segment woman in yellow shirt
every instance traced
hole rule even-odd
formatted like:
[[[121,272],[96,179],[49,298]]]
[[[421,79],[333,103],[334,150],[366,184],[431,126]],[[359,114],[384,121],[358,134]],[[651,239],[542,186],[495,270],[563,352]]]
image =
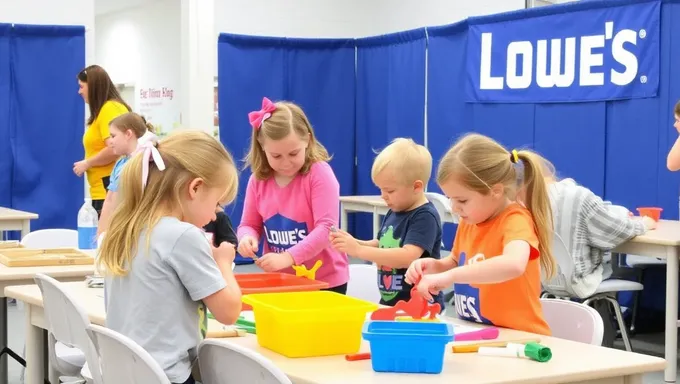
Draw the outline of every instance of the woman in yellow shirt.
[[[85,156],[83,160],[74,163],[73,170],[76,175],[81,176],[86,173],[93,207],[100,215],[106,195],[110,177],[114,164],[118,157],[107,144],[110,137],[109,124],[114,118],[131,111],[130,107],[123,99],[107,73],[103,68],[97,65],[85,67],[78,75],[79,93],[89,106],[90,114],[87,122],[88,126],[83,137],[83,143]]]

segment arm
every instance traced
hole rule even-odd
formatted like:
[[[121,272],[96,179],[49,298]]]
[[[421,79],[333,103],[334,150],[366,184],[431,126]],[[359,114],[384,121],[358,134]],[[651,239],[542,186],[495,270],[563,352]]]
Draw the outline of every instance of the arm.
[[[588,243],[594,247],[603,250],[610,250],[636,236],[643,234],[648,230],[640,219],[626,217],[622,217],[609,210],[606,204],[596,194],[590,192],[583,201],[581,208],[586,218],[586,228],[588,236]]]
[[[446,281],[450,285],[454,283],[467,284],[486,284],[501,283],[519,277],[524,273],[532,252],[532,248],[529,243],[523,240],[513,240],[506,244],[503,249],[503,254],[486,260],[452,269],[444,273]]]
[[[95,155],[85,160],[89,167],[105,166],[115,161],[119,156],[114,153],[110,146],[110,133],[109,126],[111,121],[117,117],[127,112],[125,108],[119,108],[117,103],[109,101],[103,105],[97,118],[97,122],[102,140],[104,140],[106,147]]]
[[[395,268],[407,268],[414,261],[422,257],[424,253],[431,255],[435,246],[437,235],[441,228],[439,220],[432,212],[422,210],[414,213],[410,218],[407,229],[403,235],[402,244],[402,248],[376,248],[363,246],[359,247],[356,256],[362,259],[374,262],[380,265]]]
[[[107,193],[102,209],[100,217],[98,223],[98,227],[97,234],[98,236],[102,233],[106,232],[108,228],[109,224],[110,218],[116,206],[117,192],[109,190]]]
[[[376,239],[372,239],[374,240],[357,240],[358,244],[365,247],[371,247],[378,248],[379,246],[379,241]]]
[[[219,246],[222,242],[226,242],[234,245],[238,245],[238,241],[229,217],[223,212],[217,213],[217,217],[214,236],[215,236],[215,246]]]
[[[668,170],[672,171],[676,171],[680,170],[680,137],[678,137],[672,147],[668,154],[667,159],[667,166]]]
[[[302,241],[288,249],[288,253],[290,254],[297,265],[314,258],[325,248],[330,247],[329,235],[331,226],[336,226],[339,221],[339,184],[329,165],[324,163],[322,164],[313,164],[310,177],[311,191],[311,205],[314,224],[314,228]]]
[[[237,236],[239,240],[246,236],[251,236],[256,239],[260,238],[262,234],[263,219],[257,208],[257,199],[256,184],[257,182],[254,175],[251,175],[247,186],[241,221],[237,231]]]
[[[214,316],[216,320],[224,324],[233,324],[238,317],[241,310],[241,292],[233,276],[230,262],[217,261],[213,256],[213,251],[200,229],[196,227],[191,227],[182,233],[177,240],[171,252],[166,258],[166,262],[174,269],[192,300],[197,301],[203,300],[208,308]]]
[[[115,154],[111,148],[107,146],[107,147],[103,149],[99,152],[93,156],[85,160],[89,168],[96,167],[107,165],[117,160],[119,156]],[[105,140],[108,142],[109,139]]]

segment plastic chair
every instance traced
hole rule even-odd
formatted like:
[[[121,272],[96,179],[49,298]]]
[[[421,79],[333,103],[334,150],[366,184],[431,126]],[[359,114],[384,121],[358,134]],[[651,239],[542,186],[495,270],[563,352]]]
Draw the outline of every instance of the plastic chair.
[[[588,305],[596,301],[605,300],[614,308],[615,315],[624,344],[627,351],[632,351],[630,340],[627,331],[620,306],[615,296],[620,292],[631,291],[642,291],[643,285],[637,282],[620,279],[609,279],[601,282],[594,293],[591,297],[584,298],[583,304]],[[553,250],[553,254],[557,262],[558,270],[556,277],[548,281],[543,281],[543,288],[545,292],[541,296],[543,297],[550,295],[560,298],[570,298],[583,299],[567,288],[571,285],[563,278],[564,275],[568,279],[573,275],[573,259],[569,252],[565,242],[559,234],[554,233]]]
[[[552,335],[554,337],[595,345],[601,345],[603,337],[604,329],[603,321],[599,313],[593,308],[587,305],[567,300],[542,298],[541,301],[544,315],[551,329]]]
[[[292,384],[291,380],[277,367],[268,359],[256,352],[224,340],[216,339],[206,339],[199,345],[198,356],[202,384],[238,384],[247,383],[270,384]]]
[[[70,293],[64,290],[58,281],[44,274],[36,274],[34,279],[42,293],[45,317],[48,330],[48,348],[50,367],[65,376],[79,376],[89,383],[101,384],[101,379],[99,373],[96,369],[92,371],[87,367],[98,366],[97,356],[85,329],[91,324],[85,310],[71,297]]]
[[[374,264],[349,264],[349,270],[350,278],[349,280],[346,294],[349,296],[375,303],[379,303],[381,297],[380,294],[377,281],[377,266]]]
[[[45,229],[31,232],[22,239],[21,243],[24,247],[31,248],[78,248],[78,234],[76,230],[66,229]]]
[[[99,356],[101,373],[104,384],[116,384],[120,383],[139,384],[171,384],[168,378],[160,366],[149,353],[131,339],[117,332],[101,326],[90,324],[87,329],[87,333]]]
[[[457,223],[457,217],[452,212],[451,208],[451,204],[448,198],[441,194],[432,192],[426,192],[425,195],[428,200],[434,205],[438,212],[440,216],[441,221],[443,224],[446,214],[452,214],[454,219],[454,222]]]

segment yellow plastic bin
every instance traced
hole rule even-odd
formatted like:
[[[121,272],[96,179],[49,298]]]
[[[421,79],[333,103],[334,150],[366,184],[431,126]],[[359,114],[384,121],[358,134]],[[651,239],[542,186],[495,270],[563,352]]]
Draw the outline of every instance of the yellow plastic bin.
[[[252,306],[257,326],[257,338],[259,345],[290,358],[350,354],[359,352],[362,336],[362,329],[367,313],[378,309],[377,304],[329,291],[309,291],[302,292],[267,293],[244,295],[242,301]]]

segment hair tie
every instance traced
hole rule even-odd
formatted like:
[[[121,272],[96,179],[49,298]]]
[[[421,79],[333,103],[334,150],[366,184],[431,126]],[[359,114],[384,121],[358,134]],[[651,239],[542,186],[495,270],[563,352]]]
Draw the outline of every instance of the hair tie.
[[[514,149],[511,152],[510,160],[512,164],[517,164],[519,161],[518,151]]]
[[[258,111],[253,111],[248,114],[250,124],[254,130],[258,130],[262,125],[264,121],[272,116],[272,114],[276,109],[276,105],[267,98],[265,96],[262,101],[262,108]]]
[[[144,190],[148,180],[149,170],[149,164],[153,161],[156,165],[159,171],[164,171],[166,167],[160,153],[156,147],[157,139],[154,134],[154,137],[150,137],[146,140],[138,144],[137,151],[142,151],[142,191]]]

